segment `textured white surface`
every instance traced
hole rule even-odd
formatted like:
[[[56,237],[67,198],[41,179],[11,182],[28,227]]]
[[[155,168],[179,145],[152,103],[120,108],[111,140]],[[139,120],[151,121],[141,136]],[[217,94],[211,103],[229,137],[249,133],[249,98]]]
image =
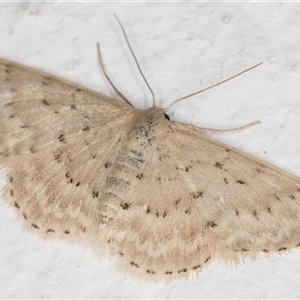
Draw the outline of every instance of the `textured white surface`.
[[[173,100],[219,81],[259,62],[265,62],[262,66],[214,89],[174,106],[170,112],[171,119],[204,127],[223,128],[234,127],[260,119],[263,124],[244,131],[212,135],[217,139],[221,140],[300,177],[300,123],[299,119],[300,103],[299,70],[300,66],[299,47],[300,4],[296,3],[64,3],[0,3],[0,57],[22,63],[73,81],[106,94],[113,95],[99,70],[96,52],[96,41],[101,42],[105,63],[113,80],[136,107],[145,108],[151,106],[151,98],[134,65],[113,14],[117,14],[124,25],[143,70],[155,92],[159,106],[165,107]],[[248,261],[238,267],[232,266],[228,268],[216,263],[188,281],[181,281],[170,284],[150,284],[136,280],[116,270],[113,263],[100,259],[88,250],[59,242],[47,242],[24,232],[15,218],[13,210],[0,200],[0,297],[87,298],[103,297],[110,298],[199,298],[203,297],[216,298],[300,298],[300,251],[296,250],[283,256],[275,255],[270,258],[262,257],[254,262]],[[3,184],[4,174],[0,178]]]

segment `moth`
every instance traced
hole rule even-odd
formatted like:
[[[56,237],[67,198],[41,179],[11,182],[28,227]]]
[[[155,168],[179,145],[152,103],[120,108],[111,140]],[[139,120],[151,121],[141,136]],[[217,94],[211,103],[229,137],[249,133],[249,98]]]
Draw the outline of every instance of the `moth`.
[[[154,100],[151,108],[144,110],[137,109],[112,85],[123,101],[112,98],[48,74],[6,60],[0,59],[0,164],[7,172],[6,183],[2,195],[5,201],[13,207],[26,229],[48,239],[62,239],[90,247],[102,256],[109,255],[114,257],[121,268],[140,278],[153,281],[183,278],[200,271],[215,260],[237,263],[247,257],[255,258],[259,253],[283,252],[300,246],[300,179],[258,159],[209,137],[199,128],[169,120],[166,109],[158,108]]]

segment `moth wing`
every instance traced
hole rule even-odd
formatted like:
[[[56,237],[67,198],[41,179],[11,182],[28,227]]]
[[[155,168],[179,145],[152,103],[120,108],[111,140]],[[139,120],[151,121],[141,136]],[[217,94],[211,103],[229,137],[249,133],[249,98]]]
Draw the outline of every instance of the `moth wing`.
[[[222,253],[227,249],[232,252],[232,259],[239,253],[254,255],[261,251],[266,252],[283,251],[300,245],[300,178],[287,173],[276,167],[234,148],[217,141],[207,136],[195,132],[189,128],[181,130],[181,134],[186,135],[186,139],[180,148],[182,157],[194,160],[198,156],[195,164],[196,168],[188,175],[198,183],[199,188],[203,187],[203,196],[201,205],[205,205],[207,220],[212,226],[207,226],[216,244],[216,251],[218,258],[226,260]],[[176,143],[180,143],[179,133]]]
[[[174,123],[170,126],[162,128],[156,138],[156,148],[147,158],[147,167],[141,168],[141,174],[132,183],[133,193],[122,197],[129,200],[126,209],[121,209],[112,223],[108,226],[102,241],[106,241],[118,251],[121,257],[121,266],[139,276],[157,280],[163,278],[167,280],[182,276],[186,276],[193,271],[198,271],[212,261],[216,259],[228,262],[238,262],[245,257],[254,257],[261,252],[283,251],[300,245],[300,179],[236,149],[215,140],[182,124]]]
[[[133,109],[127,104],[62,80],[53,76],[4,60],[0,60],[0,161],[7,172],[7,181],[3,195],[6,201],[15,207],[27,228],[47,236],[63,236],[67,235],[71,237],[88,236],[92,233],[96,232],[99,226],[99,198],[103,189],[112,157],[117,152],[127,126],[133,113]]]
[[[0,59],[0,91],[1,95],[0,104],[0,161],[5,157],[13,154],[17,154],[28,151],[39,151],[42,147],[47,147],[47,143],[55,140],[59,138],[62,140],[64,135],[71,135],[83,130],[87,131],[96,127],[102,126],[114,118],[118,117],[121,111],[125,112],[131,109],[129,105],[125,103],[56,77],[15,63]]]

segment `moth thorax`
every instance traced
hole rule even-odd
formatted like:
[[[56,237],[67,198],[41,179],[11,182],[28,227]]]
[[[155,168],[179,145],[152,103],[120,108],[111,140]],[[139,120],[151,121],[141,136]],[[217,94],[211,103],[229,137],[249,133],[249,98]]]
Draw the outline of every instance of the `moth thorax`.
[[[131,131],[132,134],[138,139],[147,139],[151,138],[156,127],[164,120],[164,116],[162,112],[156,110],[150,109],[148,110],[142,111],[136,119],[133,127]]]

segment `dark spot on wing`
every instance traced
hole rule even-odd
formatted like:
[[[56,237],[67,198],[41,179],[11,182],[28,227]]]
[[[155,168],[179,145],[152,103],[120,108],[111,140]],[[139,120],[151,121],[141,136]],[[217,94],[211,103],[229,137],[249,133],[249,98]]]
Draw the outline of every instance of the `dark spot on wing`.
[[[105,168],[109,168],[111,165],[111,163],[110,162],[106,162],[105,164]]]
[[[237,183],[242,184],[240,185],[245,184],[246,184],[244,181],[240,180],[238,180]]]
[[[123,210],[128,210],[131,204],[127,203],[121,203],[121,206]]]
[[[143,173],[139,174],[135,177],[138,179],[142,179],[143,178],[143,174],[141,174]]]
[[[97,191],[93,191],[93,198],[98,198],[99,196],[99,192]]]
[[[183,272],[184,273],[188,271],[186,270],[188,269],[184,268],[180,270],[178,270],[178,273],[182,273]]]
[[[177,206],[181,201],[181,199],[178,199],[173,203]]]
[[[255,209],[252,213],[253,216],[258,220],[259,220],[259,218],[256,210]]]
[[[62,161],[61,160],[62,153],[58,153],[60,154],[54,154],[54,159],[58,162]]]
[[[63,143],[66,143],[65,137],[62,133],[58,138],[59,141]]]
[[[189,166],[185,168],[185,172],[189,172],[189,170],[193,167]]]
[[[210,255],[205,261],[204,263],[206,263],[211,259]]]
[[[195,270],[202,267],[201,266],[200,264],[195,266],[191,269]]]
[[[222,169],[223,166],[224,165],[218,162],[216,162],[214,166],[220,169]]]
[[[274,194],[275,198],[281,202],[281,201],[280,197],[276,194]]]
[[[198,199],[199,197],[203,197],[203,192],[197,191],[198,192],[194,192],[190,194],[194,199]]]
[[[136,266],[134,267],[139,268],[139,265],[136,263],[132,261],[133,262],[130,262],[131,267],[132,266]]]
[[[48,101],[45,99],[42,100],[43,105],[48,106],[50,105]]]
[[[206,224],[206,228],[210,227],[215,228],[213,227],[218,227],[218,223],[217,225],[214,221],[208,221]]]
[[[71,183],[72,185],[73,181],[73,178],[70,178],[69,182],[68,180],[67,183]]]
[[[279,251],[284,251],[288,249],[286,247],[282,247],[277,250]]]
[[[185,214],[191,214],[191,208],[189,208],[185,210]]]
[[[36,151],[37,150],[33,147],[32,147],[29,149],[31,153],[35,153]]]

